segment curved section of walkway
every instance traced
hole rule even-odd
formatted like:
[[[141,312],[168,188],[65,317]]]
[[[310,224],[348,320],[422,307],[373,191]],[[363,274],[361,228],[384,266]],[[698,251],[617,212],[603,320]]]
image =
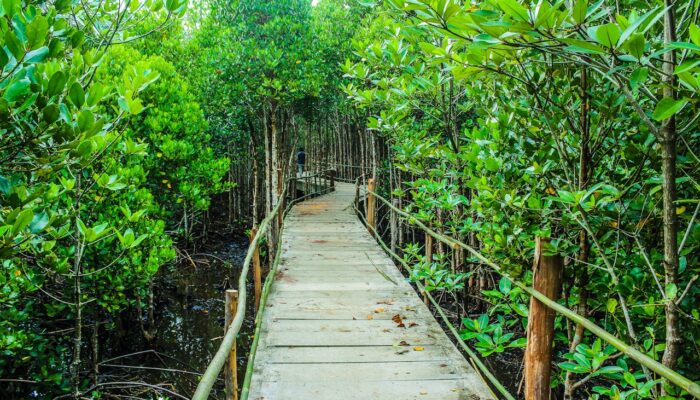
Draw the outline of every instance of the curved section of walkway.
[[[256,400],[318,400],[493,399],[490,391],[442,330],[429,311],[353,212],[354,186],[337,182],[335,192],[296,205],[287,217],[282,242],[282,254],[278,272],[267,300],[249,398]]]

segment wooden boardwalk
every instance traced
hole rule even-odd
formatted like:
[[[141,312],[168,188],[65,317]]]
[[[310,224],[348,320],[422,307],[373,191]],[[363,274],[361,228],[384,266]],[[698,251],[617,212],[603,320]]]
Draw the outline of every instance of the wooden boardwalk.
[[[249,397],[255,400],[310,400],[387,399],[392,400],[415,399],[493,399],[490,391],[448,338],[423,303],[353,212],[354,185],[338,183],[336,192],[297,204],[286,218],[279,269],[266,304]]]

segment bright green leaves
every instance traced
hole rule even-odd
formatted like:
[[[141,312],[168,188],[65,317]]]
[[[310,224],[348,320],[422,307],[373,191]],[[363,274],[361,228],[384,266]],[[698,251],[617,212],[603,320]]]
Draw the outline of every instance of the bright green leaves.
[[[110,190],[115,191],[120,190],[128,186],[122,182],[122,178],[117,175],[108,175],[103,173],[103,174],[94,177],[96,184],[100,187]]]
[[[594,43],[582,40],[565,38],[564,39],[560,39],[560,41],[568,45],[566,48],[567,51],[580,53],[595,54],[605,54],[605,49]]]
[[[518,21],[529,22],[530,19],[528,10],[521,4],[515,0],[495,0],[495,2],[500,9],[507,15]]]
[[[652,117],[657,121],[661,121],[667,119],[671,117],[680,111],[688,102],[686,99],[674,99],[666,97],[659,101],[653,113]]]
[[[43,211],[38,214],[34,215],[30,224],[29,225],[29,229],[31,233],[36,234],[42,231],[49,225],[50,219],[48,213],[45,211]]]
[[[631,88],[635,91],[645,82],[647,78],[650,70],[646,67],[642,67],[633,71],[633,72],[630,76],[630,84]]]
[[[25,26],[26,32],[26,48],[29,50],[34,50],[42,46],[47,40],[49,25],[46,18],[41,15],[37,15]],[[48,47],[46,51],[48,54]]]
[[[118,103],[121,110],[128,114],[133,115],[139,114],[143,111],[144,107],[142,102],[140,99],[136,99],[124,97],[118,98]]]
[[[108,223],[104,223],[98,224],[92,227],[87,227],[81,219],[77,219],[77,223],[78,231],[83,239],[88,243],[91,243],[96,241],[108,234],[113,230],[110,228]]]
[[[596,42],[607,48],[613,48],[617,45],[618,41],[621,36],[620,28],[615,24],[609,23],[589,29],[589,34],[594,38]]]
[[[12,231],[11,231],[13,235],[18,235],[22,231],[30,224],[34,217],[33,212],[31,208],[26,208],[18,213],[14,219],[14,222],[12,216],[7,220],[12,223]]]
[[[572,18],[576,24],[583,24],[586,20],[588,5],[588,0],[577,0],[574,5],[572,12]]]
[[[82,107],[85,101],[85,93],[80,83],[74,82],[70,87],[68,94],[68,97],[73,104],[75,106],[79,108]]]
[[[47,94],[51,97],[62,93],[66,84],[66,76],[64,72],[59,70],[54,73],[51,77],[49,81]]]
[[[23,79],[16,80],[12,83],[8,87],[3,95],[4,99],[11,103],[18,100],[22,98],[29,93],[30,82],[28,78],[21,78]]]
[[[0,16],[6,16],[10,18],[14,17],[21,9],[21,0],[2,0],[0,11]]]
[[[121,245],[125,249],[131,249],[140,245],[148,236],[146,234],[136,237],[132,229],[129,228],[125,230],[123,235],[117,231],[116,233]]]

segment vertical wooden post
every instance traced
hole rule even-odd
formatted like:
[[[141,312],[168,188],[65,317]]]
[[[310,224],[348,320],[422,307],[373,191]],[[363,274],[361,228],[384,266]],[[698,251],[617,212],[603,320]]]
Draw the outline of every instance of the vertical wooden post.
[[[397,249],[397,234],[398,230],[397,221],[397,215],[393,208],[390,212],[390,232],[391,242],[390,247],[392,252],[396,253]],[[399,203],[397,197],[392,200],[392,205],[398,208]]]
[[[336,171],[335,169],[331,169],[330,172],[330,187],[332,191],[335,190],[335,181]]]
[[[236,342],[234,341],[224,373],[225,374],[226,396],[226,400],[238,400],[237,362],[236,359]],[[225,293],[225,333],[227,332],[233,320],[237,310],[238,295],[238,291],[229,289]]]
[[[254,280],[254,301],[256,313],[259,306],[262,288],[262,275],[260,259],[259,252],[259,247],[257,243],[253,244],[255,246],[252,259],[253,266]],[[257,233],[257,227],[251,227],[250,237],[251,245],[254,240]]]
[[[373,193],[376,189],[376,184],[374,179],[369,179],[368,182],[367,213],[367,219],[368,225],[372,228],[372,232],[376,228],[375,213],[375,207],[376,199]]]
[[[355,198],[355,207],[358,211],[359,213],[359,205],[360,191],[360,187],[359,182],[356,183]]]
[[[284,178],[283,180],[283,176],[282,169],[278,167],[277,172],[277,192],[278,202],[282,205],[278,208],[277,223],[277,230],[278,235],[281,230],[283,214],[284,210],[284,199],[282,198]],[[278,236],[277,240],[281,240]]]
[[[432,262],[433,256],[433,237],[426,233],[425,234],[425,255],[426,261],[429,266]],[[423,299],[425,304],[427,305],[431,304],[427,294],[427,291],[423,290]],[[425,287],[427,284],[427,280],[426,279],[423,283]]]
[[[552,349],[554,334],[554,323],[556,312],[545,305],[535,298],[531,296],[527,330],[527,345],[525,353],[525,400],[549,400],[551,396],[550,386]],[[545,255],[545,250],[550,239],[536,237],[535,255],[533,267],[533,288],[553,300],[557,300],[561,292],[563,264],[561,256],[557,255]]]

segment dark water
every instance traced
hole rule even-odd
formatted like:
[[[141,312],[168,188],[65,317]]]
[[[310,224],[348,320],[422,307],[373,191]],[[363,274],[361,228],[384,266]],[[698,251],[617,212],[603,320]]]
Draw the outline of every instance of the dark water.
[[[161,385],[189,399],[194,392],[199,378],[220,345],[224,330],[224,290],[238,287],[238,279],[249,241],[241,238],[219,245],[214,249],[190,255],[195,264],[187,260],[163,272],[156,282],[155,297],[155,315],[157,334],[151,343],[144,339],[137,321],[132,321],[130,326],[124,327],[125,335],[115,343],[105,358],[121,357],[108,364],[121,366],[104,366],[101,373],[115,373],[131,380],[140,380],[148,384]],[[239,384],[243,382],[248,351],[254,329],[254,311],[249,305],[237,345]],[[210,398],[224,398],[223,381],[218,381]]]

